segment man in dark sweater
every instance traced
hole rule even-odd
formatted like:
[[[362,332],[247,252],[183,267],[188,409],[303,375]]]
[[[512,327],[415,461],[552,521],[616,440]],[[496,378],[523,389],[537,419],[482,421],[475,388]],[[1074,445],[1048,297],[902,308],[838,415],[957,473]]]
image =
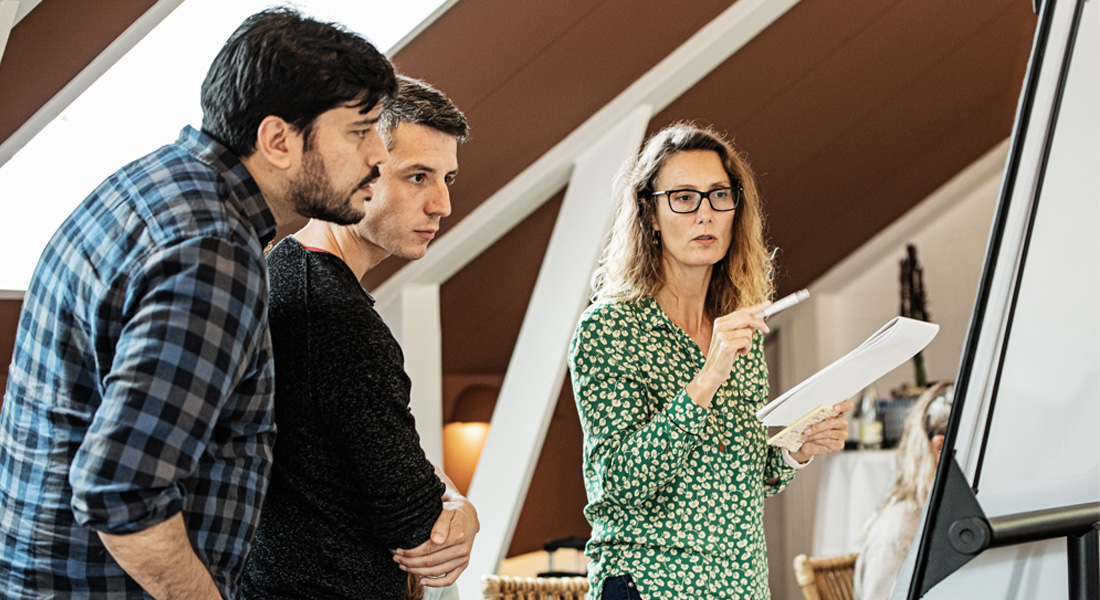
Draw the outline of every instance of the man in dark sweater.
[[[403,368],[402,351],[359,283],[365,272],[390,255],[418,260],[450,211],[449,188],[457,172],[457,146],[468,134],[465,118],[445,95],[422,82],[400,77],[398,93],[386,107],[374,135],[381,135],[390,154],[365,206],[366,216],[357,225],[341,226],[315,220],[277,245],[268,256],[271,295],[269,316],[277,373],[275,407],[279,436],[268,495],[242,584],[242,597],[255,599],[302,598],[404,599],[408,571],[426,587],[451,585],[466,567],[479,520],[472,506],[424,455],[409,407],[410,381]]]

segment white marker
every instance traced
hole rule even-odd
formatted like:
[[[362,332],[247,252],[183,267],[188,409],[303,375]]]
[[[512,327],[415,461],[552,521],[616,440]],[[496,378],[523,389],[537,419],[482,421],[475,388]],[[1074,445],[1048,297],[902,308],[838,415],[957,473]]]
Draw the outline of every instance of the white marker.
[[[797,304],[809,298],[810,294],[807,289],[802,289],[787,296],[768,306],[763,312],[753,315],[757,318],[767,318],[779,312]]]

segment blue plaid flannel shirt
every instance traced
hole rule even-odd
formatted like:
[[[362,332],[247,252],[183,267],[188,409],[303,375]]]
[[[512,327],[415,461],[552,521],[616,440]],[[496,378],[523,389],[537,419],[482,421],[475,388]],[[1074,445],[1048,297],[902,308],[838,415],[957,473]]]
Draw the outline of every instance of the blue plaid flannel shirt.
[[[263,246],[274,236],[275,221],[250,174],[239,159],[213,139],[187,126],[176,142],[128,165],[104,181],[65,221],[44,250],[25,298],[0,419],[0,588],[6,598],[142,598],[147,596],[107,553],[96,532],[127,535],[159,523],[182,511],[196,554],[207,565],[222,594],[232,598],[255,530],[268,480],[274,439],[272,351],[266,317],[268,290]]]

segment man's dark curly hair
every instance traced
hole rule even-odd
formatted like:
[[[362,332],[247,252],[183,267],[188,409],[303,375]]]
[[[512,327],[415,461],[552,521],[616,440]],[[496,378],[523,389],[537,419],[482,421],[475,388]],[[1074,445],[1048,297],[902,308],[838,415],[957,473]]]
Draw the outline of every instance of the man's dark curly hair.
[[[240,157],[247,157],[254,152],[259,124],[268,116],[279,116],[308,138],[315,120],[322,113],[340,106],[359,107],[364,114],[396,92],[396,80],[394,70],[388,59],[367,39],[337,24],[315,21],[290,8],[279,7],[262,11],[247,18],[229,38],[212,63],[202,87],[203,131],[216,139]]]

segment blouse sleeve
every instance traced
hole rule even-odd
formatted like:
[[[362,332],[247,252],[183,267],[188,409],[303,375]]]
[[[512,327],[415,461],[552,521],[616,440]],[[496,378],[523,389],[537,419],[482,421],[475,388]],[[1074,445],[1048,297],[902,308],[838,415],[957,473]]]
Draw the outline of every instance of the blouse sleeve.
[[[690,453],[698,446],[705,421],[710,411],[699,406],[682,389],[665,405],[645,384],[637,363],[630,354],[630,341],[637,338],[638,330],[627,320],[615,319],[611,307],[596,307],[583,317],[571,343],[569,359],[573,388],[584,433],[585,475],[591,501],[607,500],[634,506],[648,499],[675,477]]]
[[[766,497],[774,496],[784,489],[793,479],[798,470],[788,464],[783,455],[781,448],[775,446],[767,445],[768,457],[765,474],[764,492]]]

